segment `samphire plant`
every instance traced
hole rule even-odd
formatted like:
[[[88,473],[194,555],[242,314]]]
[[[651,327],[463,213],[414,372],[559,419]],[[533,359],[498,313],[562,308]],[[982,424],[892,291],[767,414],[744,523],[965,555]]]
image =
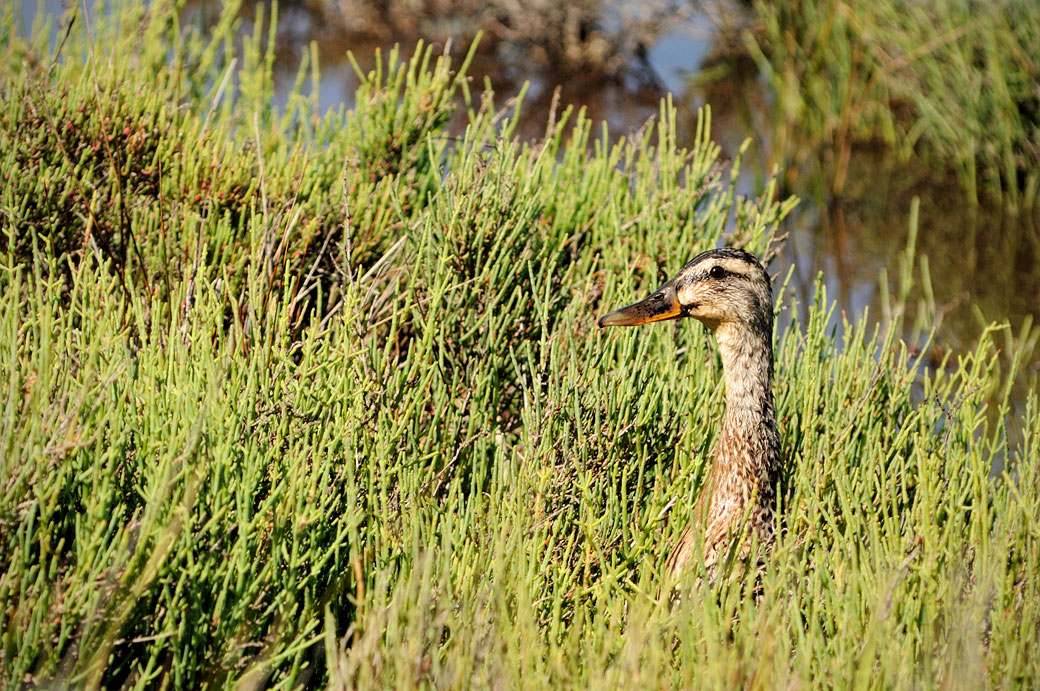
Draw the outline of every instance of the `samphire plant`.
[[[407,62],[395,51],[364,77],[353,108],[317,113],[306,66],[285,109],[271,108],[271,35],[241,36],[233,3],[207,36],[181,24],[177,7],[158,2],[82,15],[51,44],[45,27],[23,40],[9,8],[2,9],[0,154],[0,676],[5,686],[428,686],[591,687],[817,685],[906,687],[954,684],[1033,685],[1037,682],[1040,419],[1035,395],[1011,397],[1038,338],[1031,327],[992,326],[974,347],[926,370],[899,339],[913,262],[908,251],[884,324],[836,316],[822,287],[812,305],[795,306],[776,277],[777,311],[796,313],[777,337],[777,408],[785,460],[778,539],[755,598],[739,579],[707,589],[692,572],[678,606],[658,593],[662,563],[697,498],[722,403],[717,356],[703,329],[687,323],[609,335],[594,328],[600,309],[644,294],[699,250],[729,241],[766,258],[772,232],[791,207],[769,183],[750,197],[735,193],[738,161],[722,164],[704,111],[691,150],[678,148],[671,105],[636,135],[613,143],[579,112],[567,111],[533,143],[513,138],[517,109],[471,100],[462,63],[420,47]],[[459,137],[447,129],[456,112],[466,123]]]

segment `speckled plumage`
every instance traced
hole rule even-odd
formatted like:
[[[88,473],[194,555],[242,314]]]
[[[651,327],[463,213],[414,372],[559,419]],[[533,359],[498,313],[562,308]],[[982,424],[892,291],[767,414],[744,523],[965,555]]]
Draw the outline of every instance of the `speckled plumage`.
[[[613,312],[600,320],[600,326],[633,325],[688,316],[700,320],[715,334],[723,365],[726,394],[726,408],[707,481],[695,508],[693,520],[686,527],[668,559],[669,571],[677,576],[694,557],[698,545],[697,533],[703,530],[704,564],[710,569],[734,547],[742,558],[748,555],[752,534],[765,549],[773,544],[777,485],[781,468],[781,455],[772,392],[773,364],[772,341],[773,312],[770,279],[759,262],[746,251],[735,249],[718,249],[702,253],[688,263],[674,278],[645,300]],[[732,540],[744,532],[748,536],[739,546]]]

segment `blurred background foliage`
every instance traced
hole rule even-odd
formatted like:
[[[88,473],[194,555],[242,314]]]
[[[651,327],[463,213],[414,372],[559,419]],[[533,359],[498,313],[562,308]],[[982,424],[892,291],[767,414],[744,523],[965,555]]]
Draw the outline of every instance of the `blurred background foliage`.
[[[895,0],[873,3],[851,3],[838,0],[799,0],[746,3],[667,0],[644,2],[581,0],[570,3],[504,0],[477,3],[466,0],[309,0],[298,7],[321,21],[314,33],[359,43],[417,38],[466,46],[480,33],[486,51],[505,63],[524,61],[528,76],[546,72],[555,81],[602,79],[617,80],[655,68],[648,60],[651,50],[668,36],[708,23],[716,59],[752,58],[772,99],[773,159],[792,178],[805,174],[796,167],[810,156],[828,156],[831,193],[842,193],[852,145],[883,142],[905,159],[915,155],[939,172],[952,174],[975,204],[982,195],[1015,210],[1035,207],[1040,159],[1040,39],[1040,8],[1026,0],[1006,0],[982,4],[959,0],[919,3]],[[697,62],[697,50],[688,51],[686,69],[699,79],[712,78]]]

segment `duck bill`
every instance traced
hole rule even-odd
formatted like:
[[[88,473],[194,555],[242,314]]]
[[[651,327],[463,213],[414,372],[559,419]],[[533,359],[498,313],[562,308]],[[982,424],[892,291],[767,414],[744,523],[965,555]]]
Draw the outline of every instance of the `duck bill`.
[[[674,287],[669,284],[665,286],[645,299],[641,301],[614,311],[602,317],[598,323],[600,327],[615,326],[636,326],[653,322],[675,319],[682,316],[682,308],[678,300]]]

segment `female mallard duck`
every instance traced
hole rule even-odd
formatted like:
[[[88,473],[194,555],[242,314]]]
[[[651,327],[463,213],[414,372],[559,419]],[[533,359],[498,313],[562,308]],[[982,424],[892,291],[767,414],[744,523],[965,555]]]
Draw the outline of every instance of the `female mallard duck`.
[[[731,552],[734,537],[745,532],[755,535],[760,545],[768,548],[774,540],[774,516],[781,461],[781,454],[771,387],[773,374],[772,332],[773,314],[770,279],[761,264],[750,254],[740,249],[716,249],[700,254],[684,266],[679,273],[646,299],[608,314],[599,320],[600,327],[638,325],[690,316],[704,323],[715,335],[722,360],[726,393],[726,407],[708,478],[694,512],[694,521],[687,525],[668,559],[669,572],[677,576],[692,558],[698,540],[694,536],[694,527],[703,524],[703,550],[705,566],[712,572],[717,561]],[[739,551],[746,557],[751,544],[745,540]]]

